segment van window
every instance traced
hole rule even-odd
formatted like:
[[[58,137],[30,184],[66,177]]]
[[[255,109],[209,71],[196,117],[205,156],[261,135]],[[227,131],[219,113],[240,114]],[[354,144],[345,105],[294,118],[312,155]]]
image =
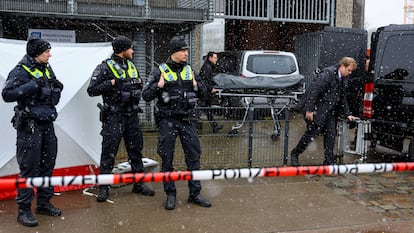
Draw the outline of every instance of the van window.
[[[294,59],[290,56],[280,55],[249,55],[247,62],[247,70],[253,73],[258,74],[290,74],[296,71],[296,67]]]
[[[379,77],[386,78],[398,79],[403,80],[410,80],[414,81],[414,34],[408,35],[397,35],[389,37],[386,43],[384,50],[384,55],[382,59],[380,68],[379,73]],[[382,65],[386,63],[388,65]]]

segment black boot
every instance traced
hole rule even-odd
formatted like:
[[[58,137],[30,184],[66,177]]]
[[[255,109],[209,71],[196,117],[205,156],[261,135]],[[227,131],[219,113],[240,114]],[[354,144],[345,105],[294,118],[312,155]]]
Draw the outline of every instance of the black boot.
[[[298,158],[299,154],[298,154],[293,151],[291,153],[291,166],[299,166]]]
[[[20,209],[19,207],[17,218],[17,222],[18,222],[24,226],[29,227],[33,227],[38,225],[38,222],[34,217],[31,212],[30,208],[24,208]]]
[[[146,184],[142,183],[135,183],[133,187],[132,192],[136,193],[140,193],[145,196],[154,196],[155,192],[149,188]]]
[[[173,210],[175,208],[176,202],[176,196],[172,195],[168,195],[165,203],[165,208],[168,210]]]
[[[36,214],[41,214],[51,216],[60,216],[62,213],[63,212],[59,209],[55,207],[50,203],[46,203],[48,204],[39,204],[36,208]]]
[[[100,186],[99,191],[97,195],[97,199],[96,197],[97,202],[104,202],[108,199],[109,195],[109,187],[101,187]]]
[[[212,203],[208,200],[204,198],[199,194],[197,195],[190,195],[188,199],[189,204],[190,203],[193,203],[203,207],[211,207],[212,205]]]

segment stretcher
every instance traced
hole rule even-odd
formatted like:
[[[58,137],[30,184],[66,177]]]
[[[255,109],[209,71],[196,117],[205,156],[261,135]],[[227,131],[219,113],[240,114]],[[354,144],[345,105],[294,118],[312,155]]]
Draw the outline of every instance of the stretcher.
[[[292,104],[297,101],[300,95],[304,93],[303,75],[294,75],[286,76],[275,79],[275,78],[259,76],[252,78],[241,78],[243,77],[227,74],[218,74],[213,79],[218,86],[214,87],[218,90],[216,94],[220,100],[224,97],[233,98],[240,98],[240,105],[231,107],[244,107],[244,113],[242,119],[233,126],[228,134],[237,134],[240,128],[242,128],[246,121],[248,120],[249,112],[253,113],[255,107],[265,105],[270,107],[270,113],[274,126],[271,136],[271,140],[275,140],[280,136],[281,128],[279,116],[284,110],[289,109]],[[229,106],[221,106],[225,108]]]
[[[338,144],[337,157],[339,163],[343,163],[343,158],[345,154],[359,155],[359,159],[355,162],[360,163],[365,163],[367,160],[367,154],[369,146],[369,141],[367,135],[369,135],[371,131],[371,125],[369,120],[358,119],[354,121],[356,125],[355,130],[350,130],[350,122],[345,119],[338,122]],[[354,131],[354,134],[350,134],[353,132]]]
[[[244,112],[241,120],[237,122],[231,129],[229,133],[231,135],[238,133],[239,129],[243,127],[246,121],[248,121],[249,111],[252,115],[255,107],[255,101],[257,98],[266,99],[267,103],[266,103],[270,108],[270,114],[274,125],[273,130],[271,137],[272,140],[276,140],[280,136],[281,130],[281,126],[279,116],[283,111],[290,108],[290,107],[297,97],[293,95],[276,95],[270,94],[268,95],[264,94],[244,93],[246,94],[236,93],[233,91],[219,90],[216,94],[219,98],[228,97],[241,97],[242,105]],[[259,106],[263,106],[263,103],[260,103]]]

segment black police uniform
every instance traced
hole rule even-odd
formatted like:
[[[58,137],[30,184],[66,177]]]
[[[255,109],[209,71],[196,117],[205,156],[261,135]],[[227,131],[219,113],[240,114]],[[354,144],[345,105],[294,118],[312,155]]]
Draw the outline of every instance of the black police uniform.
[[[200,157],[201,153],[199,140],[196,126],[197,116],[195,108],[197,98],[205,99],[207,95],[207,89],[200,80],[198,75],[194,73],[189,65],[176,63],[169,58],[166,62],[155,68],[144,88],[142,95],[144,100],[149,101],[157,99],[157,111],[156,116],[159,127],[159,133],[158,152],[162,160],[162,172],[174,171],[173,162],[176,139],[179,135],[185,155],[185,160],[188,170],[199,170],[200,166]],[[195,197],[200,194],[201,189],[201,185],[200,181],[190,180],[188,184],[190,195]],[[176,197],[176,187],[174,182],[164,182],[164,190],[167,196]],[[163,76],[165,83],[164,88],[160,89],[157,85],[160,79],[161,71],[165,73]],[[193,77],[197,82],[197,88],[193,88]],[[175,73],[176,80],[174,80],[173,73]]]
[[[52,176],[52,172],[54,168],[57,154],[57,139],[55,135],[53,122],[57,118],[56,106],[60,99],[63,84],[57,80],[53,71],[48,64],[38,64],[33,57],[26,54],[13,70],[9,74],[4,88],[2,92],[3,99],[7,102],[17,102],[15,109],[15,115],[13,119],[14,126],[17,130],[17,149],[16,156],[20,171],[19,177],[41,177]],[[60,215],[61,211],[50,205],[50,200],[54,193],[54,187],[49,187],[45,188],[37,188],[37,212],[44,207],[50,209],[49,207],[53,207],[56,213],[47,213],[50,215]],[[31,202],[34,198],[34,192],[32,188],[18,189],[18,194],[16,200],[20,212],[29,213],[31,206]],[[31,227],[31,222],[27,224]]]
[[[87,91],[90,96],[97,96],[101,95],[103,99],[103,106],[101,106],[101,112],[100,119],[102,122],[102,127],[101,134],[103,138],[100,165],[100,174],[110,174],[113,170],[115,159],[122,136],[124,139],[126,148],[133,173],[140,173],[144,172],[144,168],[142,160],[143,137],[138,114],[141,110],[139,107],[139,102],[141,97],[142,81],[136,68],[132,62],[126,59],[113,54],[110,59],[107,59],[97,66],[92,75]],[[143,190],[135,184],[133,191],[138,192]],[[109,185],[101,185],[99,188],[109,190]],[[110,84],[112,79],[115,79],[115,85]],[[145,190],[152,192],[146,195],[154,195],[152,190]]]

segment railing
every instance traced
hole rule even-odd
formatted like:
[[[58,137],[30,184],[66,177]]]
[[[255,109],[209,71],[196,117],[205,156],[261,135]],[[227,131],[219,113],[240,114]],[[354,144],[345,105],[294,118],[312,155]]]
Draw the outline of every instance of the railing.
[[[254,20],[267,20],[272,21],[295,22],[318,23],[329,23],[334,8],[335,0],[215,0],[215,7],[216,17],[231,19]]]
[[[64,15],[74,17],[105,17],[115,19],[126,19],[130,18],[136,20],[136,19],[149,20],[181,20],[201,22],[209,21],[213,19],[213,0],[2,0],[0,3],[0,11],[9,12],[29,13],[40,14],[51,14]]]
[[[276,136],[274,131],[275,123],[271,116],[271,109],[264,107],[252,109],[248,109],[241,107],[222,107],[218,108],[199,108],[201,115],[198,128],[202,154],[201,159],[201,164],[202,168],[224,168],[247,167],[282,166],[287,162],[288,155],[289,115],[289,109],[286,108],[279,111],[278,118],[276,122],[280,127],[280,131]],[[152,111],[147,109],[141,115],[141,123],[144,134],[144,143],[143,156],[161,162],[160,158],[157,153],[158,133],[156,126],[151,124],[147,117],[151,119],[151,114],[144,114]],[[175,153],[174,165],[176,169],[185,169],[184,154],[179,137],[177,139]],[[210,123],[206,118],[205,111],[210,110],[214,112],[215,120],[218,124],[224,127],[217,132],[213,132]],[[122,162],[128,160],[124,146],[121,144],[120,150],[117,159]],[[243,117],[246,112],[248,114],[244,122]]]

